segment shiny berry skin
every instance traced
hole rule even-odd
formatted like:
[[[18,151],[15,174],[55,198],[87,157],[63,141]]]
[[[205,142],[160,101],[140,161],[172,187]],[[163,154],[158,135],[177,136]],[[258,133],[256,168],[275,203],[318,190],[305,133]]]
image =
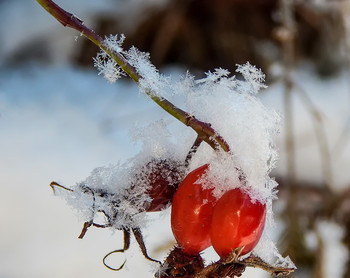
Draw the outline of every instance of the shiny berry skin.
[[[208,163],[196,169],[188,174],[183,181],[175,194],[172,205],[171,218],[171,223],[172,231],[180,247],[183,248],[183,252],[187,254],[197,254],[211,245],[210,230],[213,208],[216,202],[216,200],[211,193],[212,189],[203,189],[201,183],[198,183],[198,179],[208,170]]]
[[[257,201],[253,203],[248,194],[243,192],[237,188],[228,191],[218,200],[213,210],[211,229],[211,238],[213,247],[220,257],[224,259],[227,258],[234,249],[244,246],[241,255],[243,255],[251,251],[256,245],[260,239],[264,228],[266,215],[266,206]]]

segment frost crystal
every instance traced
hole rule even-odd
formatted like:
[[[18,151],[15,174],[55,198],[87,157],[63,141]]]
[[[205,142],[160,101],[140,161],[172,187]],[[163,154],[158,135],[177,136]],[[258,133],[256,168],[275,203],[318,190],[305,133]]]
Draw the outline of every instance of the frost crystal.
[[[141,77],[139,81],[139,86],[142,92],[146,92],[147,94],[151,94],[160,96],[164,96],[169,87],[168,79],[159,73],[155,66],[150,62],[150,57],[149,53],[142,52],[135,47],[131,47],[128,51],[123,52],[125,57],[131,66],[133,66]]]
[[[124,34],[121,34],[118,39],[118,35],[110,35],[110,36],[105,38],[105,43],[109,49],[115,52],[119,53],[123,51],[122,45],[125,39],[125,38]]]
[[[251,92],[256,93],[258,93],[260,89],[268,87],[264,84],[265,80],[265,74],[259,69],[247,62],[246,64],[242,65],[237,65],[237,69],[236,71],[242,74],[244,78],[252,88]]]
[[[160,74],[154,65],[150,61],[150,57],[149,53],[142,52],[133,46],[127,51],[122,48],[122,45],[125,39],[125,35],[115,36],[111,35],[103,41],[110,51],[117,53],[123,57],[130,65],[134,67],[141,78],[138,81],[140,89],[148,94],[152,94],[161,95],[166,93],[166,88],[170,87],[167,83],[167,78]],[[102,50],[101,50],[94,59],[94,66],[99,70],[99,74],[103,75],[108,81],[112,83],[119,79],[123,75],[125,74],[117,63],[111,58],[109,54]]]
[[[114,83],[116,81],[124,75],[125,75],[119,66],[105,51],[101,50],[94,59],[94,66],[99,70],[99,75],[103,75],[110,83]],[[118,40],[118,36],[112,36],[106,38],[104,42],[110,50],[118,53],[122,51],[122,44],[125,38],[122,34]]]
[[[195,82],[198,84],[204,83],[209,82],[207,83],[214,82],[215,82],[221,79],[222,78],[227,77],[230,73],[228,70],[220,68],[216,69],[215,69],[214,73],[210,72],[210,71],[206,73],[206,78],[201,79]]]
[[[101,52],[97,54],[96,58],[94,58],[94,65],[99,71],[99,75],[103,75],[107,81],[108,80],[111,84],[117,81],[124,74],[116,62],[109,57],[105,52]]]

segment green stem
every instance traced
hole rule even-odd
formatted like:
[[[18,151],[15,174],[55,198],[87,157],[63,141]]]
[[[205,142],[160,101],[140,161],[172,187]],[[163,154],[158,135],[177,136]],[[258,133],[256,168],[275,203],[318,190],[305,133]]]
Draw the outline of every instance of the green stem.
[[[131,66],[125,58],[119,53],[110,49],[101,37],[92,30],[85,26],[82,20],[81,20],[72,14],[66,11],[50,0],[36,0],[44,9],[60,22],[63,26],[72,28],[78,31],[113,58],[123,71],[134,81],[137,83],[143,78],[137,72],[135,68]],[[210,124],[201,121],[197,119],[192,115],[180,109],[164,98],[157,96],[150,91],[144,92],[156,103],[167,112],[184,124],[192,128],[198,135],[201,139],[207,143],[214,149],[220,148],[226,152],[230,151],[229,144],[212,128]]]

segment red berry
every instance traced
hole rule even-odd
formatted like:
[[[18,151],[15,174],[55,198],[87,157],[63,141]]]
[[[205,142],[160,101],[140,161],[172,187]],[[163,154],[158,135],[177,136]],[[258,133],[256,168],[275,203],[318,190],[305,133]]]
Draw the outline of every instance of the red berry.
[[[172,205],[171,218],[171,225],[173,233],[179,245],[186,254],[197,254],[211,245],[210,230],[213,207],[215,205],[216,201],[212,194],[212,189],[203,189],[202,184],[197,180],[208,170],[208,164],[206,164],[189,173],[183,181],[175,194]]]
[[[213,210],[211,229],[211,235],[212,245],[221,258],[227,258],[234,249],[244,246],[241,255],[243,255],[251,251],[257,244],[262,234],[265,224],[266,210],[266,206],[257,201],[253,203],[248,194],[237,188],[226,192],[217,202]]]

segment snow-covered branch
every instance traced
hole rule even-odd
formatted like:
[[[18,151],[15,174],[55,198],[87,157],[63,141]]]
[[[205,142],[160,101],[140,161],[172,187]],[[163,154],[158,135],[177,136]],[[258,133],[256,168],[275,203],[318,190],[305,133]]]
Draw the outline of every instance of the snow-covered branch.
[[[90,40],[111,57],[124,72],[133,80],[139,84],[143,77],[137,71],[128,61],[122,54],[115,50],[108,44],[108,40],[105,40],[85,25],[83,21],[71,13],[66,11],[52,1],[50,0],[37,0],[38,3],[49,13],[60,22],[63,26],[72,28],[78,31],[83,35]],[[209,123],[203,122],[197,119],[192,115],[179,108],[163,97],[157,95],[156,93],[149,90],[143,91],[156,103],[167,112],[184,124],[192,128],[202,140],[208,143],[212,148],[216,149],[220,148],[226,152],[230,151],[229,145],[226,143],[225,139],[214,130]]]

